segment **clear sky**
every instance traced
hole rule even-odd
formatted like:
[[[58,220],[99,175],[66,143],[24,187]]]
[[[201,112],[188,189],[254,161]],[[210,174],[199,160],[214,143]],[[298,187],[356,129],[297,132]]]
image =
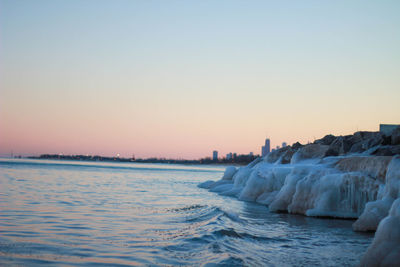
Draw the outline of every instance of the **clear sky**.
[[[211,155],[214,149],[223,154],[230,152],[245,153],[259,153],[265,138],[270,137],[273,146],[299,141],[304,143],[331,133],[337,135],[350,134],[358,130],[378,130],[379,123],[400,123],[400,1],[161,1],[40,0],[32,1],[0,0],[0,155],[18,154],[27,155],[49,153],[114,155],[148,157],[198,158]]]

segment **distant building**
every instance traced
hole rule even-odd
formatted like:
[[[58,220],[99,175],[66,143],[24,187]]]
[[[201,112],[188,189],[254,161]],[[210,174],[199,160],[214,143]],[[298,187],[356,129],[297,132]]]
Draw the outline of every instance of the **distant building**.
[[[251,152],[250,151],[249,156],[254,156],[253,152]]]
[[[276,147],[276,150],[280,149],[280,146],[278,144]]]
[[[282,142],[282,148],[287,146],[287,143],[286,142]]]
[[[269,152],[270,154],[270,139],[267,138],[265,141],[265,145],[263,147],[262,145],[261,155],[264,156],[268,154]]]
[[[218,161],[218,151],[214,150],[213,153],[213,161]]]
[[[226,158],[227,160],[231,160],[232,158],[232,153],[231,152],[227,154],[226,153]]]
[[[379,131],[384,134],[387,135],[391,135],[391,134],[395,128],[398,128],[396,127],[400,126],[399,124],[380,124],[380,129]]]
[[[233,158],[235,161],[237,157],[237,153],[233,153]]]

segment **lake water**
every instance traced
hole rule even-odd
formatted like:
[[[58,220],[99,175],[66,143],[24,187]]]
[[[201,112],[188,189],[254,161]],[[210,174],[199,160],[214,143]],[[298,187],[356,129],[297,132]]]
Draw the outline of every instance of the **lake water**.
[[[322,219],[286,214],[269,213],[267,207],[258,204],[239,201],[233,198],[221,196],[196,186],[201,182],[220,179],[225,167],[215,166],[191,166],[159,164],[114,163],[0,159],[0,265],[22,266],[48,265],[67,266],[95,265],[114,266],[137,265],[184,265],[197,266],[201,265],[254,266],[356,266],[371,242],[373,234],[354,233],[351,228],[353,221]]]

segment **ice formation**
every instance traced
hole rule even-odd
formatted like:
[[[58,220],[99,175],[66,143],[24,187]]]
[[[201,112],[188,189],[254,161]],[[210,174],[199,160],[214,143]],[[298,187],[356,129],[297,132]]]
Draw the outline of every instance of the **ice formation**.
[[[361,266],[371,267],[380,266],[399,266],[400,262],[400,197],[392,204],[389,215],[380,222],[373,241],[361,261]]]
[[[366,203],[376,200],[380,189],[383,183],[369,172],[352,166],[352,171],[345,172],[336,167],[337,163],[343,165],[343,158],[334,160],[319,161],[319,164],[310,163],[308,156],[304,162],[298,159],[296,164],[273,164],[263,161],[234,170],[228,166],[223,179],[215,182],[208,181],[198,186],[223,195],[235,196],[244,201],[254,201],[268,205],[271,211],[282,211],[310,216],[314,216],[346,218],[358,218],[363,211]],[[350,161],[364,164],[364,160],[352,157]]]
[[[390,209],[394,200],[400,197],[400,160],[399,156],[395,156],[389,163],[385,177],[385,183],[381,185],[380,191],[378,195],[376,200],[368,203],[367,204],[363,212],[356,222],[353,225],[353,229],[357,231],[367,231],[376,230],[379,223],[383,218],[387,216]]]
[[[227,168],[222,179],[216,182],[208,181],[198,186],[223,195],[232,196],[244,201],[253,201],[267,205],[272,212],[285,212],[310,216],[342,218],[352,218],[357,219],[353,225],[353,229],[357,231],[373,231],[377,230],[374,241],[363,258],[361,265],[370,266],[386,265],[390,266],[399,264],[400,254],[400,155],[395,155],[399,149],[398,139],[389,138],[379,133],[367,132],[358,132],[351,136],[339,137],[327,136],[311,144],[304,146],[298,144],[269,153],[266,157],[257,159],[248,165],[240,168],[231,167]]]

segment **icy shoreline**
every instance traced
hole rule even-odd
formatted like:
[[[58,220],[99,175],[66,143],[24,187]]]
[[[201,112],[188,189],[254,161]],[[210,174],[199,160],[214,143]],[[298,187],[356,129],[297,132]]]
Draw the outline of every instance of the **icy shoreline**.
[[[198,186],[222,195],[232,196],[244,201],[253,201],[267,205],[272,212],[285,212],[310,216],[357,219],[352,226],[354,231],[377,231],[373,242],[361,261],[361,266],[397,266],[400,255],[400,126],[389,137],[377,132],[358,132],[353,135],[336,137],[329,135],[311,144],[303,146],[297,143],[293,145],[273,152],[262,158],[258,158],[248,165],[240,168],[228,167],[221,180],[204,182]]]

